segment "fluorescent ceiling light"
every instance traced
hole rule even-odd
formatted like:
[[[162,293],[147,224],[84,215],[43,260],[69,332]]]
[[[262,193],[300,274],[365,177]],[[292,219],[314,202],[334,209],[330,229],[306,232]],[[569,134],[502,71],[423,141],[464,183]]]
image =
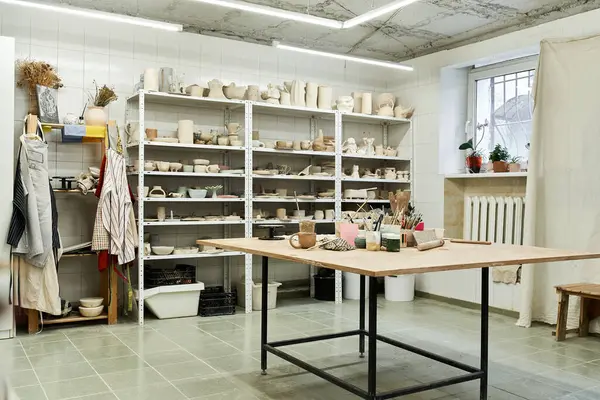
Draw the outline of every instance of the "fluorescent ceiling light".
[[[291,20],[329,27],[337,29],[345,29],[353,27],[409,5],[421,0],[396,0],[388,4],[370,11],[346,21],[341,21],[325,18],[310,15],[271,7],[253,4],[237,0],[193,0],[193,1],[246,11]]]
[[[32,2],[19,0],[0,0],[1,3],[39,9],[49,11],[53,11],[76,16],[81,16],[96,19],[123,23],[170,31],[179,32],[183,30],[182,25],[150,20],[112,13],[73,7],[69,6],[55,5]]]
[[[321,56],[354,62],[395,69],[407,71],[414,71],[413,67],[396,63],[389,62],[370,59],[359,57],[321,51],[304,48],[285,45],[281,44],[278,42],[274,41],[273,46],[280,49],[288,50],[303,53]]]

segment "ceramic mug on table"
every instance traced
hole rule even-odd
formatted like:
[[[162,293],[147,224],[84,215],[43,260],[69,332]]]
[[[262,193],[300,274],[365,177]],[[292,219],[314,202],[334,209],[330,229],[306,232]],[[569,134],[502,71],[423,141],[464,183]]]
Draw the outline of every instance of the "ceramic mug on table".
[[[299,232],[292,235],[289,239],[290,245],[296,249],[307,249],[312,247],[316,245],[316,233],[304,232]]]

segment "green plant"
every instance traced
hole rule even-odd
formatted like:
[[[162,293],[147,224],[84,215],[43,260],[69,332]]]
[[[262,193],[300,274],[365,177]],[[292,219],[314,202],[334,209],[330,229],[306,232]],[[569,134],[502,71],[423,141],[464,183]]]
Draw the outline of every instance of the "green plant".
[[[489,157],[490,161],[494,162],[498,162],[502,161],[505,162],[509,160],[510,159],[510,155],[506,147],[501,146],[500,144],[496,144],[493,151],[491,152]]]
[[[473,138],[469,139],[467,142],[463,143],[459,146],[459,150],[472,150],[468,157],[483,157],[483,153],[478,147],[481,143],[485,135],[485,129],[489,124],[487,120],[484,121],[486,122],[477,124],[476,129],[482,132],[480,139],[478,143],[474,145],[473,142]],[[470,121],[469,120],[466,125],[466,131],[469,124],[470,126]]]
[[[520,162],[522,158],[521,156],[515,156],[511,158],[510,161],[511,164],[516,164],[520,163]]]

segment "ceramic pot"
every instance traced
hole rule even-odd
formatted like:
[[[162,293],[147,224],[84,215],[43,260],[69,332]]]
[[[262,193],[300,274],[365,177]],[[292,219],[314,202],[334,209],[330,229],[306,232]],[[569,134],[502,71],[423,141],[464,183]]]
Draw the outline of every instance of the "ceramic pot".
[[[160,69],[159,74],[159,86],[158,91],[167,93],[171,91],[174,81],[174,72],[173,68],[164,67]]]
[[[217,138],[218,145],[224,146],[228,146],[229,144],[229,137],[225,136],[221,136]]]
[[[354,106],[354,99],[350,96],[339,96],[336,102],[337,109],[342,112],[348,113],[353,112]]]
[[[508,166],[508,171],[511,172],[520,172],[521,168],[521,167],[520,163],[510,163]]]
[[[482,157],[478,156],[470,156],[466,158],[466,166],[469,172],[474,173],[480,173],[482,164]]]
[[[331,109],[332,99],[332,87],[328,86],[319,86],[318,91],[318,100],[317,105],[319,109]]]
[[[281,105],[291,105],[291,97],[290,93],[284,91],[280,91],[280,100],[279,100]]]
[[[155,186],[151,189],[149,193],[149,197],[159,198],[163,198],[166,197],[166,193],[162,188],[161,186]]]
[[[303,81],[293,80],[290,92],[291,96],[291,106],[299,106],[303,107],[306,106],[305,97],[305,84]]]
[[[195,85],[191,85],[186,88],[186,93],[193,97],[203,97],[205,88],[194,84]]]
[[[158,161],[156,164],[159,171],[162,172],[167,172],[169,171],[170,163],[168,162]]]
[[[319,87],[317,83],[313,82],[308,82],[306,86],[306,106],[310,108],[317,108],[318,89]]]
[[[388,117],[392,117],[394,116],[394,112],[392,108],[386,105],[385,105],[378,109],[377,114],[377,115],[382,116]]]
[[[304,140],[300,142],[301,151],[302,150],[309,150],[312,146],[312,142],[309,140]]]
[[[209,92],[208,97],[211,98],[222,98],[220,99],[226,98],[223,91],[223,84],[220,80],[216,79],[214,79],[208,82],[209,89]]]
[[[207,173],[208,171],[207,166],[205,165],[195,165],[194,168],[194,172],[197,173]]]
[[[370,93],[363,93],[362,99],[361,112],[361,113],[371,115],[372,113],[372,94]]]
[[[225,125],[228,135],[236,135],[240,132],[241,128],[239,123],[230,123],[226,125]]]
[[[209,173],[217,173],[221,170],[220,169],[219,165],[215,164],[211,165],[210,164],[207,168]]]
[[[289,237],[289,242],[291,246],[297,249],[307,249],[316,245],[316,233],[312,232],[313,233],[307,232],[299,232]]]
[[[107,123],[107,116],[104,108],[95,106],[88,106],[85,113],[84,117],[86,125],[95,126],[105,126]]]
[[[255,85],[249,85],[247,90],[246,95],[247,100],[254,101],[258,101],[259,99],[259,86]]]
[[[226,97],[230,99],[234,99],[241,100],[243,99],[246,92],[246,87],[244,86],[238,86],[233,82],[231,82],[229,86],[224,86],[223,91]]]
[[[325,219],[330,220],[334,220],[335,218],[335,210],[333,209],[329,209],[325,210]]]
[[[508,166],[508,164],[504,161],[494,161],[493,164],[493,170],[496,174],[497,173],[507,172]]]
[[[283,220],[287,219],[287,210],[284,208],[278,208],[276,211],[276,217],[281,220]]]
[[[325,218],[324,211],[320,210],[316,210],[314,214],[314,219],[317,220],[323,220]]]
[[[295,140],[297,141],[293,141],[293,145],[292,146],[293,150],[301,150],[301,141]]]
[[[383,156],[384,152],[383,146],[382,145],[379,145],[375,146],[375,155],[379,156]]]
[[[393,110],[395,103],[395,96],[391,93],[383,93],[377,96],[376,105],[376,109],[378,110],[385,106],[390,107],[392,110],[392,116],[393,114]]]
[[[161,222],[163,222],[166,218],[166,208],[162,206],[161,207],[157,207],[157,219]]]
[[[362,101],[363,93],[361,92],[352,92],[352,96],[354,100],[354,105],[353,112],[356,113],[361,113],[362,111]]]
[[[157,129],[151,128],[146,128],[145,132],[146,136],[146,138],[150,140],[158,138],[157,137]]]
[[[148,68],[144,70],[143,78],[144,80],[144,87],[143,85],[144,90],[149,91],[159,91],[159,73],[157,69],[152,68]]]
[[[194,138],[194,122],[191,120],[178,120],[178,138],[180,143],[187,144],[193,144]]]

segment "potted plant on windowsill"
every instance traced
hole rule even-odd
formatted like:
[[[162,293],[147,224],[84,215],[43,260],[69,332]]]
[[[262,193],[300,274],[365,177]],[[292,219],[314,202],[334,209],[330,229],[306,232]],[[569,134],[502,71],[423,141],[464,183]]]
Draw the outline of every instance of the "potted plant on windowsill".
[[[496,144],[493,151],[491,152],[489,158],[491,162],[492,160],[493,165],[493,169],[495,173],[507,172],[508,168],[508,163],[506,162],[510,159],[510,155],[508,152],[507,148],[500,145],[501,144]]]
[[[487,120],[482,124],[477,124],[477,130],[482,132],[480,140],[477,144],[473,145],[473,138],[469,139],[467,142],[463,143],[459,146],[459,150],[466,150],[468,151],[466,159],[466,167],[470,173],[480,173],[483,161],[482,152],[477,148],[483,139],[485,134],[485,127],[489,126]],[[468,126],[471,122],[467,120],[465,131],[468,131]]]
[[[508,166],[508,171],[511,172],[520,172],[521,170],[521,166],[520,162],[522,158],[519,156],[515,156],[513,157],[512,157]]]

